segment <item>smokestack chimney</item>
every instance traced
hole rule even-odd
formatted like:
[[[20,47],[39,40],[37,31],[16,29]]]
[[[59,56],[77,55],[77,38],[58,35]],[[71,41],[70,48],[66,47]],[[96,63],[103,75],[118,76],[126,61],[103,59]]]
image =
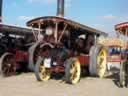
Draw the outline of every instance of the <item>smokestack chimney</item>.
[[[2,22],[2,0],[0,0],[0,22]]]
[[[57,16],[60,17],[64,17],[64,0],[57,0]]]

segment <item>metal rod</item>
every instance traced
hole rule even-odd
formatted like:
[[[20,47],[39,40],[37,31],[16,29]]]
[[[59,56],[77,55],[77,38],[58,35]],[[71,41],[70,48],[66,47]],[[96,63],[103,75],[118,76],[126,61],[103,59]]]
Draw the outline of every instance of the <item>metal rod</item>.
[[[126,33],[125,33],[127,37],[128,35],[128,28],[126,28]],[[128,45],[127,42],[126,40],[126,42],[126,49]]]
[[[32,31],[36,41],[37,43],[38,39],[36,36],[36,35],[34,31],[34,27],[32,27]]]
[[[66,24],[62,32],[58,41],[59,43],[63,35],[64,34],[67,27],[67,24]]]
[[[94,35],[95,41],[95,46],[97,43],[97,35]]]
[[[58,22],[56,22],[54,35],[55,39],[55,43],[57,43],[58,37],[57,38],[58,30]]]
[[[41,23],[39,21],[38,28],[39,26],[38,35],[38,41],[39,41],[41,33]]]
[[[126,32],[125,34],[127,37],[128,33],[128,28],[126,28]]]

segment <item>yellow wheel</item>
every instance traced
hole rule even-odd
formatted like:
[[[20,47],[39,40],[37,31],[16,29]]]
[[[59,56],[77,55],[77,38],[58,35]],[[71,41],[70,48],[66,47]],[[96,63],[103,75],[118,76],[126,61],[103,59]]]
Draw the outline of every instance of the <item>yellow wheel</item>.
[[[90,55],[89,53],[90,57],[89,69],[90,75],[95,76],[99,76],[97,77],[103,78],[106,72],[107,57],[106,49],[101,45],[95,45],[94,47],[93,45],[90,51]]]
[[[51,74],[50,73],[50,69],[45,67],[44,64],[44,60],[46,59],[43,59],[40,57],[37,62],[35,68],[35,75],[38,81],[46,81],[50,79]]]
[[[106,56],[106,51],[103,47],[99,52],[97,56],[97,64],[96,62],[97,66],[96,65],[97,69],[97,74],[100,78],[104,77],[104,75],[106,71],[106,61],[107,63],[106,58],[107,54]]]
[[[67,60],[65,68],[65,72],[66,80],[67,83],[75,84],[78,83],[80,79],[81,69],[79,60],[76,58],[69,58],[71,59]]]

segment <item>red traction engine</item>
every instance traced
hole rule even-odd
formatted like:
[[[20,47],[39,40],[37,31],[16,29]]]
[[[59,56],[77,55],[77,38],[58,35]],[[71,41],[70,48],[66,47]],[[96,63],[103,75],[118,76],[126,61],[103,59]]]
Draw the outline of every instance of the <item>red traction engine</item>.
[[[26,69],[28,66],[28,50],[29,48],[33,43],[34,42],[36,41],[34,40],[32,30],[28,28],[19,27],[10,25],[0,24],[0,31],[1,35],[0,42],[0,57],[1,55],[0,62],[0,73],[4,76],[8,76],[18,73],[16,72],[26,71]],[[34,30],[35,32],[36,34],[36,30]]]
[[[46,81],[50,78],[53,73],[63,73],[65,77],[65,81],[69,83],[73,84],[77,83],[80,79],[81,73],[82,71],[89,70],[90,75],[95,76],[104,77],[106,69],[106,65],[107,59],[105,47],[101,45],[97,45],[96,41],[99,36],[100,35],[104,35],[106,36],[107,34],[103,32],[97,30],[80,24],[70,20],[60,17],[52,16],[48,16],[46,17],[42,17],[34,19],[28,22],[27,21],[27,25],[32,27],[35,28],[39,28],[38,37],[42,37],[37,39],[42,42],[38,42],[31,46],[34,46],[29,49],[29,61],[31,61],[29,65],[31,65],[31,69],[33,66],[37,80],[42,81]],[[37,49],[36,45],[37,46],[39,47]]]
[[[6,45],[6,50],[4,54],[1,56],[0,61],[0,73],[3,74],[1,75],[5,77],[10,76],[16,74],[16,72],[19,72],[27,70],[28,56],[28,47],[30,46],[26,46],[26,43],[23,37],[22,38],[20,37],[16,38],[12,38],[11,36],[7,37],[4,37],[4,39],[5,39],[10,43],[11,47],[7,46]],[[13,43],[8,41],[8,40],[13,41]]]

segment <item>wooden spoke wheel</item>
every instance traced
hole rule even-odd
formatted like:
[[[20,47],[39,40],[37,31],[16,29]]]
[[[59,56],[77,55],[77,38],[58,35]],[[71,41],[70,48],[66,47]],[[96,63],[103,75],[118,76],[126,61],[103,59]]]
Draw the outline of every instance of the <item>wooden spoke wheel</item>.
[[[90,51],[90,60],[89,69],[90,75],[95,76],[99,76],[97,77],[103,78],[106,72],[107,57],[106,50],[103,46],[99,45],[96,45],[92,47]]]
[[[46,68],[44,64],[45,58],[43,58],[39,57],[36,64],[35,69],[35,75],[38,81],[45,81],[49,80],[51,75],[50,70],[50,68]]]
[[[121,87],[125,87],[124,86],[128,87],[128,60],[123,60],[121,63],[120,71],[119,78],[119,82]]]
[[[9,76],[14,75],[16,71],[16,69],[14,65],[15,60],[14,59],[14,55],[10,53],[6,53],[4,54],[3,54],[0,60],[0,69],[2,76],[6,77]]]
[[[80,79],[81,69],[79,60],[76,58],[71,58],[67,60],[65,66],[65,70],[66,82],[71,84],[75,84],[79,82]]]

